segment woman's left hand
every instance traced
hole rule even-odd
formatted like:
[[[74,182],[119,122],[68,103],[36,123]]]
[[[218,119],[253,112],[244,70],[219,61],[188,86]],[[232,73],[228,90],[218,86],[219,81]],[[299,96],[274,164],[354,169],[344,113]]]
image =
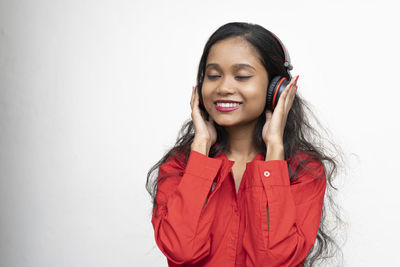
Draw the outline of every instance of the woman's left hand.
[[[298,74],[297,77],[292,79],[280,96],[277,104],[273,112],[267,109],[266,112],[266,122],[264,125],[262,132],[262,136],[266,146],[271,145],[283,145],[283,135],[285,127],[288,114],[292,106],[295,96],[297,89],[297,80],[299,76]]]

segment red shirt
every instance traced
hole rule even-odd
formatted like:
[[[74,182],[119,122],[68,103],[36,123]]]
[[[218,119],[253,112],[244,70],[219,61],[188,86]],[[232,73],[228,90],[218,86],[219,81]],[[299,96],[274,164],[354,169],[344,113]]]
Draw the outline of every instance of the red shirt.
[[[306,166],[316,168],[311,173],[301,170],[291,182],[289,178],[288,164],[295,170],[296,164],[290,160],[275,160],[265,161],[265,156],[260,153],[250,162],[246,163],[246,168],[237,194],[231,169],[235,162],[228,159],[224,152],[213,158],[192,150],[186,166],[174,158],[167,161],[160,166],[158,178],[167,175],[172,175],[160,181],[156,198],[159,205],[157,218],[154,209],[152,219],[156,244],[167,259],[169,266],[235,267],[268,266],[300,266],[315,243],[320,222],[326,185],[325,171],[320,161],[311,161]],[[267,220],[267,204],[269,213],[269,226]],[[300,160],[306,157],[304,153],[299,155]],[[323,179],[316,178],[321,174]]]

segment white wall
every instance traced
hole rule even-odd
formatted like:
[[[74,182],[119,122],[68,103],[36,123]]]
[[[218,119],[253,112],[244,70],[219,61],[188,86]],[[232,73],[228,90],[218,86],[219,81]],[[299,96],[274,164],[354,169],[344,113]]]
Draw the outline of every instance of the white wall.
[[[343,249],[347,266],[399,266],[398,247],[399,204],[397,164],[399,147],[398,92],[397,76],[399,60],[398,16],[395,1],[197,1],[93,1],[26,0],[22,1],[0,1],[0,266],[13,267],[167,266],[165,258],[155,245],[151,220],[151,200],[144,187],[148,170],[174,142],[183,121],[190,118],[190,96],[203,46],[210,34],[223,24],[233,21],[245,21],[260,24],[278,35],[288,48],[294,67],[292,75],[300,74],[298,92],[314,105],[318,117],[332,132],[336,142],[342,145],[348,155],[349,173],[340,186],[340,198],[350,225],[347,242]]]

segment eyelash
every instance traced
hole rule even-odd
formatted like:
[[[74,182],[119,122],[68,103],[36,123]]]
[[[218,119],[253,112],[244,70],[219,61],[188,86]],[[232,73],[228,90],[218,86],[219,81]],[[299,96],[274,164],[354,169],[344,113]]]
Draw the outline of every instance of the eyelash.
[[[251,78],[253,76],[235,76],[241,80],[243,80]],[[217,75],[208,75],[208,78],[212,80],[216,78],[217,77],[221,77]]]

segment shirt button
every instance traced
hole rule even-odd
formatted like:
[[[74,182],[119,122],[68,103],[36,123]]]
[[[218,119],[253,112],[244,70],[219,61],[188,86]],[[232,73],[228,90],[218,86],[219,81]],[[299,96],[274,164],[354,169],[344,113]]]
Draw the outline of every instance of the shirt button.
[[[264,174],[265,177],[269,177],[270,176],[270,172],[269,171],[265,171]]]

